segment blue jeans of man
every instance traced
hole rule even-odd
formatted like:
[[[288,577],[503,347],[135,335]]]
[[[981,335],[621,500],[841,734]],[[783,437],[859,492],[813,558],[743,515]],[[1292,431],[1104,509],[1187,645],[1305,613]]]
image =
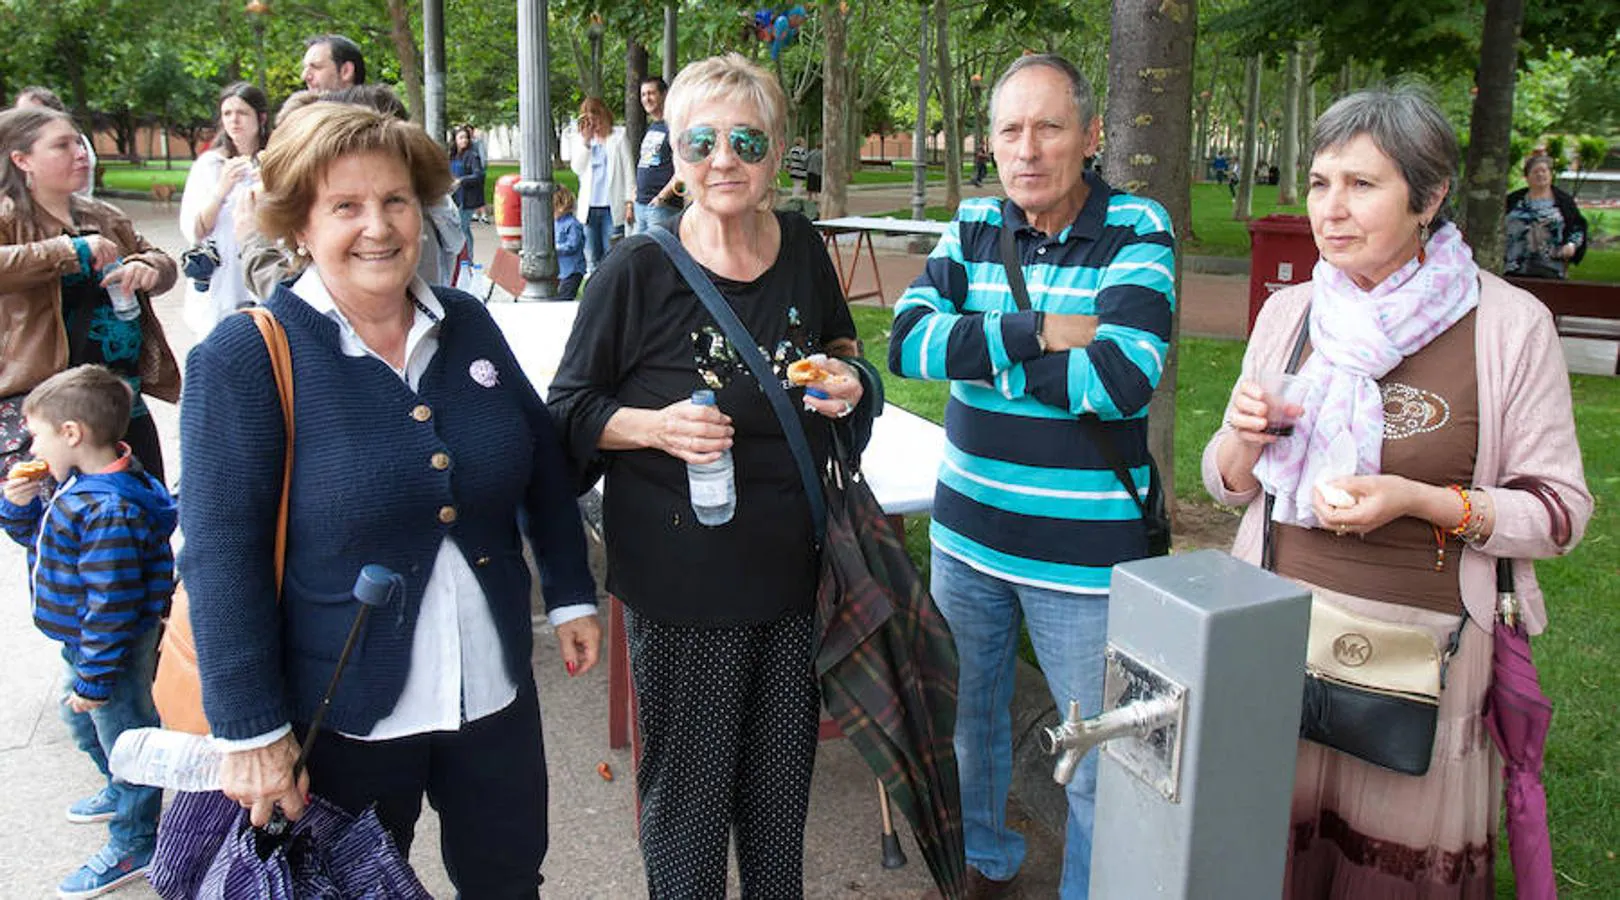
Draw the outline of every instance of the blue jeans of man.
[[[670,231],[673,224],[680,214],[681,209],[664,204],[643,204],[638,202],[634,204],[633,210],[635,219],[634,226],[634,234],[646,233],[651,227],[662,227]]]
[[[89,756],[102,774],[109,779],[109,790],[116,802],[116,811],[109,823],[110,843],[122,853],[143,851],[154,846],[161,804],[162,789],[128,784],[111,778],[108,757],[119,735],[129,729],[160,726],[160,720],[152,700],[151,687],[155,671],[158,629],[155,625],[135,640],[106,703],[86,713],[75,713],[63,702],[58,709],[77,746]],[[75,678],[70,649],[63,649],[66,672],[63,696],[71,691]]]
[[[471,227],[473,215],[473,210],[468,208],[460,208],[460,222],[465,241],[465,246],[469,259],[474,258],[474,245]]]
[[[932,554],[931,591],[938,606],[948,622],[959,654],[959,697],[954,745],[959,769],[967,862],[988,878],[1007,881],[1017,873],[1025,854],[1024,837],[1008,827],[1006,809],[1012,774],[1011,712],[1021,623],[1026,623],[1037,658],[1057,708],[1065,711],[1071,698],[1080,700],[1084,716],[1100,713],[1108,610],[1108,598],[1076,594],[1012,583],[981,572],[935,548]],[[1067,789],[1068,814],[1060,898],[1078,900],[1088,896],[1097,774],[1097,752],[1087,754]]]

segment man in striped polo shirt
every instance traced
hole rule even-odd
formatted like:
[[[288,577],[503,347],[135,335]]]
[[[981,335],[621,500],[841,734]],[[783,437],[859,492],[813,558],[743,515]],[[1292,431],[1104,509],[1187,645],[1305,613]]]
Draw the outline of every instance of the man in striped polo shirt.
[[[946,416],[947,447],[935,494],[931,591],[952,629],[961,664],[956,742],[972,897],[1007,896],[1024,856],[1024,841],[1005,824],[1012,755],[1010,710],[1021,621],[1025,623],[1054,699],[1061,710],[1075,697],[1088,717],[1100,712],[1110,570],[1116,563],[1149,555],[1139,508],[1114,472],[1098,440],[1108,440],[1145,497],[1150,480],[1146,411],[1167,351],[1174,300],[1174,239],[1167,212],[1154,202],[1113,189],[1084,164],[1097,150],[1101,125],[1088,82],[1069,62],[1055,55],[1027,55],[1014,62],[995,84],[991,98],[992,148],[1007,198],[965,201],[919,277],[897,304],[888,365],[900,376],[952,381]],[[1061,897],[1084,898],[1088,892],[1097,754],[1091,753],[1068,786],[1069,809]],[[1031,308],[1019,311],[999,251],[1002,229],[1011,229]]]

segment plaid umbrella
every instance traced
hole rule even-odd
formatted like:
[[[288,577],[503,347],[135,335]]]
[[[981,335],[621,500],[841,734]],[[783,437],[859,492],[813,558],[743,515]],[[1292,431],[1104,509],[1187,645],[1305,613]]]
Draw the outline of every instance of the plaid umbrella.
[[[959,783],[953,746],[958,659],[948,626],[933,604],[896,533],[860,473],[836,460],[825,486],[828,514],[817,606],[819,629],[815,662],[827,708],[906,817],[934,880],[945,898],[962,897],[966,879]]]
[[[1551,703],[1541,689],[1538,672],[1532,659],[1528,634],[1517,618],[1510,559],[1498,559],[1497,578],[1501,618],[1494,624],[1492,678],[1485,702],[1485,722],[1504,761],[1504,787],[1507,831],[1517,897],[1521,900],[1548,900],[1557,896],[1551,853],[1546,794],[1541,779],[1544,750],[1552,715]]]
[[[250,824],[247,811],[219,792],[178,793],[163,817],[148,878],[157,893],[166,900],[314,900],[318,898],[375,898],[379,900],[432,900],[430,895],[397,850],[372,809],[356,817],[316,796],[290,831],[276,838]]]

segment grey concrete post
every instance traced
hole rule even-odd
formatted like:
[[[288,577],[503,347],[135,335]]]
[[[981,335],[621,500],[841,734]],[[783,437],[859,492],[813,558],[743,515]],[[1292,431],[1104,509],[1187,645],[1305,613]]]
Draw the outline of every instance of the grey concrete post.
[[[526,284],[518,300],[548,300],[555,296],[558,269],[554,241],[552,149],[549,78],[548,0],[520,0],[518,8],[520,128],[522,146],[519,184],[515,187],[522,199],[522,249],[520,255],[520,272]]]
[[[423,119],[425,131],[436,141],[442,143],[447,140],[446,94],[444,36],[444,0],[423,0],[423,31],[424,77],[425,85]]]
[[[1293,583],[1213,549],[1128,563],[1114,569],[1109,610],[1109,667],[1102,714],[1081,730],[1139,733],[1102,744],[1090,892],[1096,898],[1260,898],[1280,895],[1297,747],[1305,649],[1310,610],[1308,593]],[[1179,707],[1162,728],[1143,723],[1170,704]]]

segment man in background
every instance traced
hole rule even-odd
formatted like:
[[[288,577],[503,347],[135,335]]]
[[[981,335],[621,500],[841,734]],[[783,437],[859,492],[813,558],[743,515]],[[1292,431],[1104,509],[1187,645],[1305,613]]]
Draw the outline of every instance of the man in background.
[[[304,56],[302,78],[308,89],[324,93],[365,83],[365,64],[361,50],[355,42],[339,34],[326,34],[312,37],[306,40],[306,52]]]

